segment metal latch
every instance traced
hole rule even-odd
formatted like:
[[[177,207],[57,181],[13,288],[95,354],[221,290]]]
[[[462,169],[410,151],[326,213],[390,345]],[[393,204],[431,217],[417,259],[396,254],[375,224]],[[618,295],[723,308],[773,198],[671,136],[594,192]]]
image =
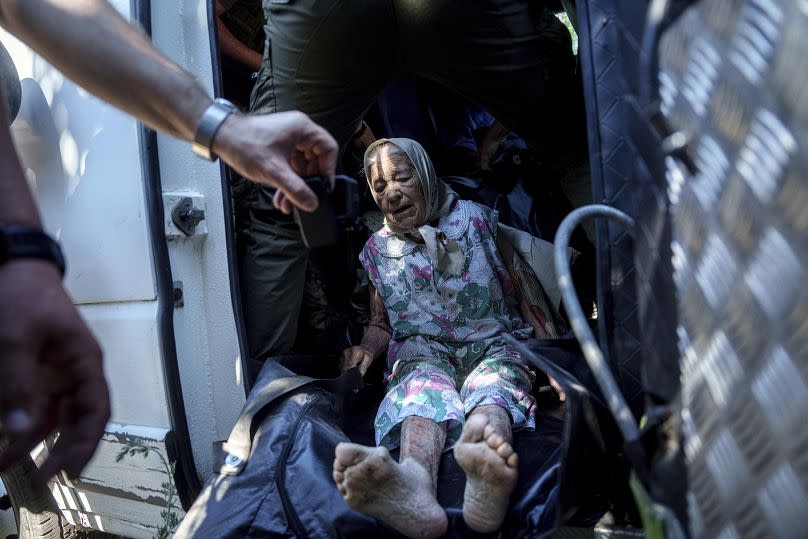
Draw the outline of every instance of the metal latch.
[[[199,194],[185,192],[187,193],[164,193],[163,202],[166,213],[165,218],[165,232],[167,239],[172,240],[203,236],[207,235],[205,197]]]
[[[187,236],[193,235],[196,231],[197,226],[201,221],[205,219],[205,211],[194,207],[193,200],[189,197],[185,197],[178,202],[174,207],[171,214],[173,223]]]

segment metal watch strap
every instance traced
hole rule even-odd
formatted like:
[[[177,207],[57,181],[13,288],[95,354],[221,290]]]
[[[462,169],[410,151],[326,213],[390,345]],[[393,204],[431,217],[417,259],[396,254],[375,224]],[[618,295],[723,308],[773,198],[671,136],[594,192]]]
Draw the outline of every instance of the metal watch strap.
[[[212,151],[212,145],[216,135],[221,126],[230,115],[238,110],[234,104],[224,99],[217,98],[205,111],[199,121],[193,143],[193,151],[199,156],[211,161],[214,161],[217,157]]]
[[[32,227],[21,225],[13,225],[0,228],[0,265],[13,259],[28,258],[43,259],[54,264],[63,276],[65,272],[65,260],[61,249],[58,243],[42,230]]]

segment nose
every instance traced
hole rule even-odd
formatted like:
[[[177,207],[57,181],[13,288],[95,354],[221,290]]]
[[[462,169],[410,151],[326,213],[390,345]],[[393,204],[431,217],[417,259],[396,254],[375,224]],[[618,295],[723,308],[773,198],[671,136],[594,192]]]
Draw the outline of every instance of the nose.
[[[396,188],[391,188],[393,189],[389,189],[387,193],[388,203],[393,204],[400,202],[402,195],[400,191]]]

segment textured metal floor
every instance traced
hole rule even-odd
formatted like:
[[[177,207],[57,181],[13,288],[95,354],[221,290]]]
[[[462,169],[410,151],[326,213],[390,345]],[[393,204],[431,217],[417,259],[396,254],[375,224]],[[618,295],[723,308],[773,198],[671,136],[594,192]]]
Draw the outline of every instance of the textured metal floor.
[[[587,528],[561,527],[555,535],[555,539],[643,539],[645,536],[641,530],[609,527],[607,526],[597,526],[593,529]]]

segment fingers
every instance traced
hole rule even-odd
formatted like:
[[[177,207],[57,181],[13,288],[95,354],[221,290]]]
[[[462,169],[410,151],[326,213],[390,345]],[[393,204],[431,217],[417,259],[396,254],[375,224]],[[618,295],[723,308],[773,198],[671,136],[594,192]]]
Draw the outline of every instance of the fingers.
[[[37,478],[44,482],[63,469],[71,477],[77,477],[93,456],[109,416],[108,398],[102,399],[107,405],[101,406],[86,395],[95,395],[100,398],[106,391],[106,385],[97,381],[82,384],[84,391],[74,392],[62,401],[59,411],[59,436],[46,461],[37,472]]]
[[[330,143],[324,141],[322,144],[315,147],[314,152],[317,156],[320,173],[327,178],[329,182],[331,190],[334,190],[336,165],[338,154],[338,148],[335,141],[329,134]]]
[[[316,196],[299,175],[294,172],[287,162],[282,162],[277,170],[275,175],[278,182],[277,188],[283,192],[283,196],[289,204],[288,206],[278,207],[285,213],[290,213],[292,205],[296,206],[305,211],[312,212],[316,210],[319,204]],[[288,208],[286,212],[283,207]]]
[[[286,196],[283,191],[277,190],[273,198],[273,203],[275,207],[283,213],[288,215],[292,212],[293,206],[292,204]]]
[[[45,481],[62,469],[71,477],[77,476],[93,456],[97,445],[103,434],[110,415],[110,405],[107,385],[103,373],[101,351],[87,328],[82,324],[72,332],[64,334],[64,340],[59,342],[63,354],[58,364],[64,378],[68,380],[66,391],[59,396],[57,412],[59,437],[38,474]]]
[[[18,274],[7,273],[15,267],[8,263],[0,271],[0,319],[7,320],[0,328],[0,417],[3,433],[11,439],[12,445],[0,457],[0,468],[5,468],[21,458],[55,429],[61,434],[39,477],[48,478],[63,468],[75,476],[91,458],[109,417],[109,398],[103,374],[100,348],[63,289],[58,271],[44,262],[18,264]]]
[[[59,311],[67,302],[62,288],[61,277],[55,267],[44,261],[21,259],[0,265],[0,363],[0,434],[5,434],[13,439],[24,437],[36,430],[45,402],[39,370],[39,353],[48,335],[50,321],[58,316]]]
[[[367,370],[374,359],[371,353],[361,346],[353,346],[344,350],[343,351],[340,360],[342,370],[345,371],[358,365],[360,376],[364,376]]]
[[[353,347],[343,350],[341,355],[340,360],[341,369],[343,372],[353,367],[355,364],[353,360]]]
[[[39,407],[43,400],[38,391],[39,386],[36,376],[37,360],[32,351],[17,343],[10,343],[6,340],[0,338],[0,380],[4,382],[0,393],[0,431],[10,437],[14,438],[29,435],[35,428],[39,414]]]
[[[327,179],[331,188],[334,187],[336,166],[338,155],[338,147],[335,140],[326,130],[315,123],[304,114],[292,112],[289,117],[296,125],[290,129],[290,137],[298,139],[294,145],[294,151],[288,157],[287,166],[278,171],[277,178],[280,184],[279,188],[283,190],[290,204],[310,212],[317,209],[319,202],[314,194],[299,175],[312,176],[318,174]],[[285,205],[280,209],[286,213]]]
[[[347,370],[356,366],[361,362],[363,358],[362,349],[357,346],[353,346],[344,350],[341,357],[342,369],[343,371]]]
[[[13,438],[7,448],[0,456],[0,472],[4,471],[15,464],[22,459],[27,457],[32,450],[50,434],[53,429],[54,424],[42,422],[26,434]]]
[[[312,121],[307,117],[305,117],[306,121],[310,123],[308,131],[308,135],[302,144],[298,144],[297,148],[302,151],[307,161],[316,163],[316,172],[328,180],[331,188],[333,189],[335,181],[335,173],[339,150],[336,140],[323,128]]]
[[[5,451],[0,454],[0,472],[3,472],[15,464],[27,455],[43,438],[36,438],[29,434],[20,439],[16,440],[10,444]]]
[[[359,366],[360,374],[363,378],[366,373],[373,360],[373,356],[368,352],[364,352],[360,361]]]
[[[259,116],[231,115],[221,126],[214,141],[213,150],[227,163],[246,177],[254,181],[273,186],[283,192],[283,196],[275,199],[276,206],[285,213],[290,213],[293,205],[305,211],[314,211],[318,205],[317,198],[301,177],[319,174],[328,180],[333,188],[338,152],[337,143],[326,130],[319,126],[304,114],[296,110]]]

